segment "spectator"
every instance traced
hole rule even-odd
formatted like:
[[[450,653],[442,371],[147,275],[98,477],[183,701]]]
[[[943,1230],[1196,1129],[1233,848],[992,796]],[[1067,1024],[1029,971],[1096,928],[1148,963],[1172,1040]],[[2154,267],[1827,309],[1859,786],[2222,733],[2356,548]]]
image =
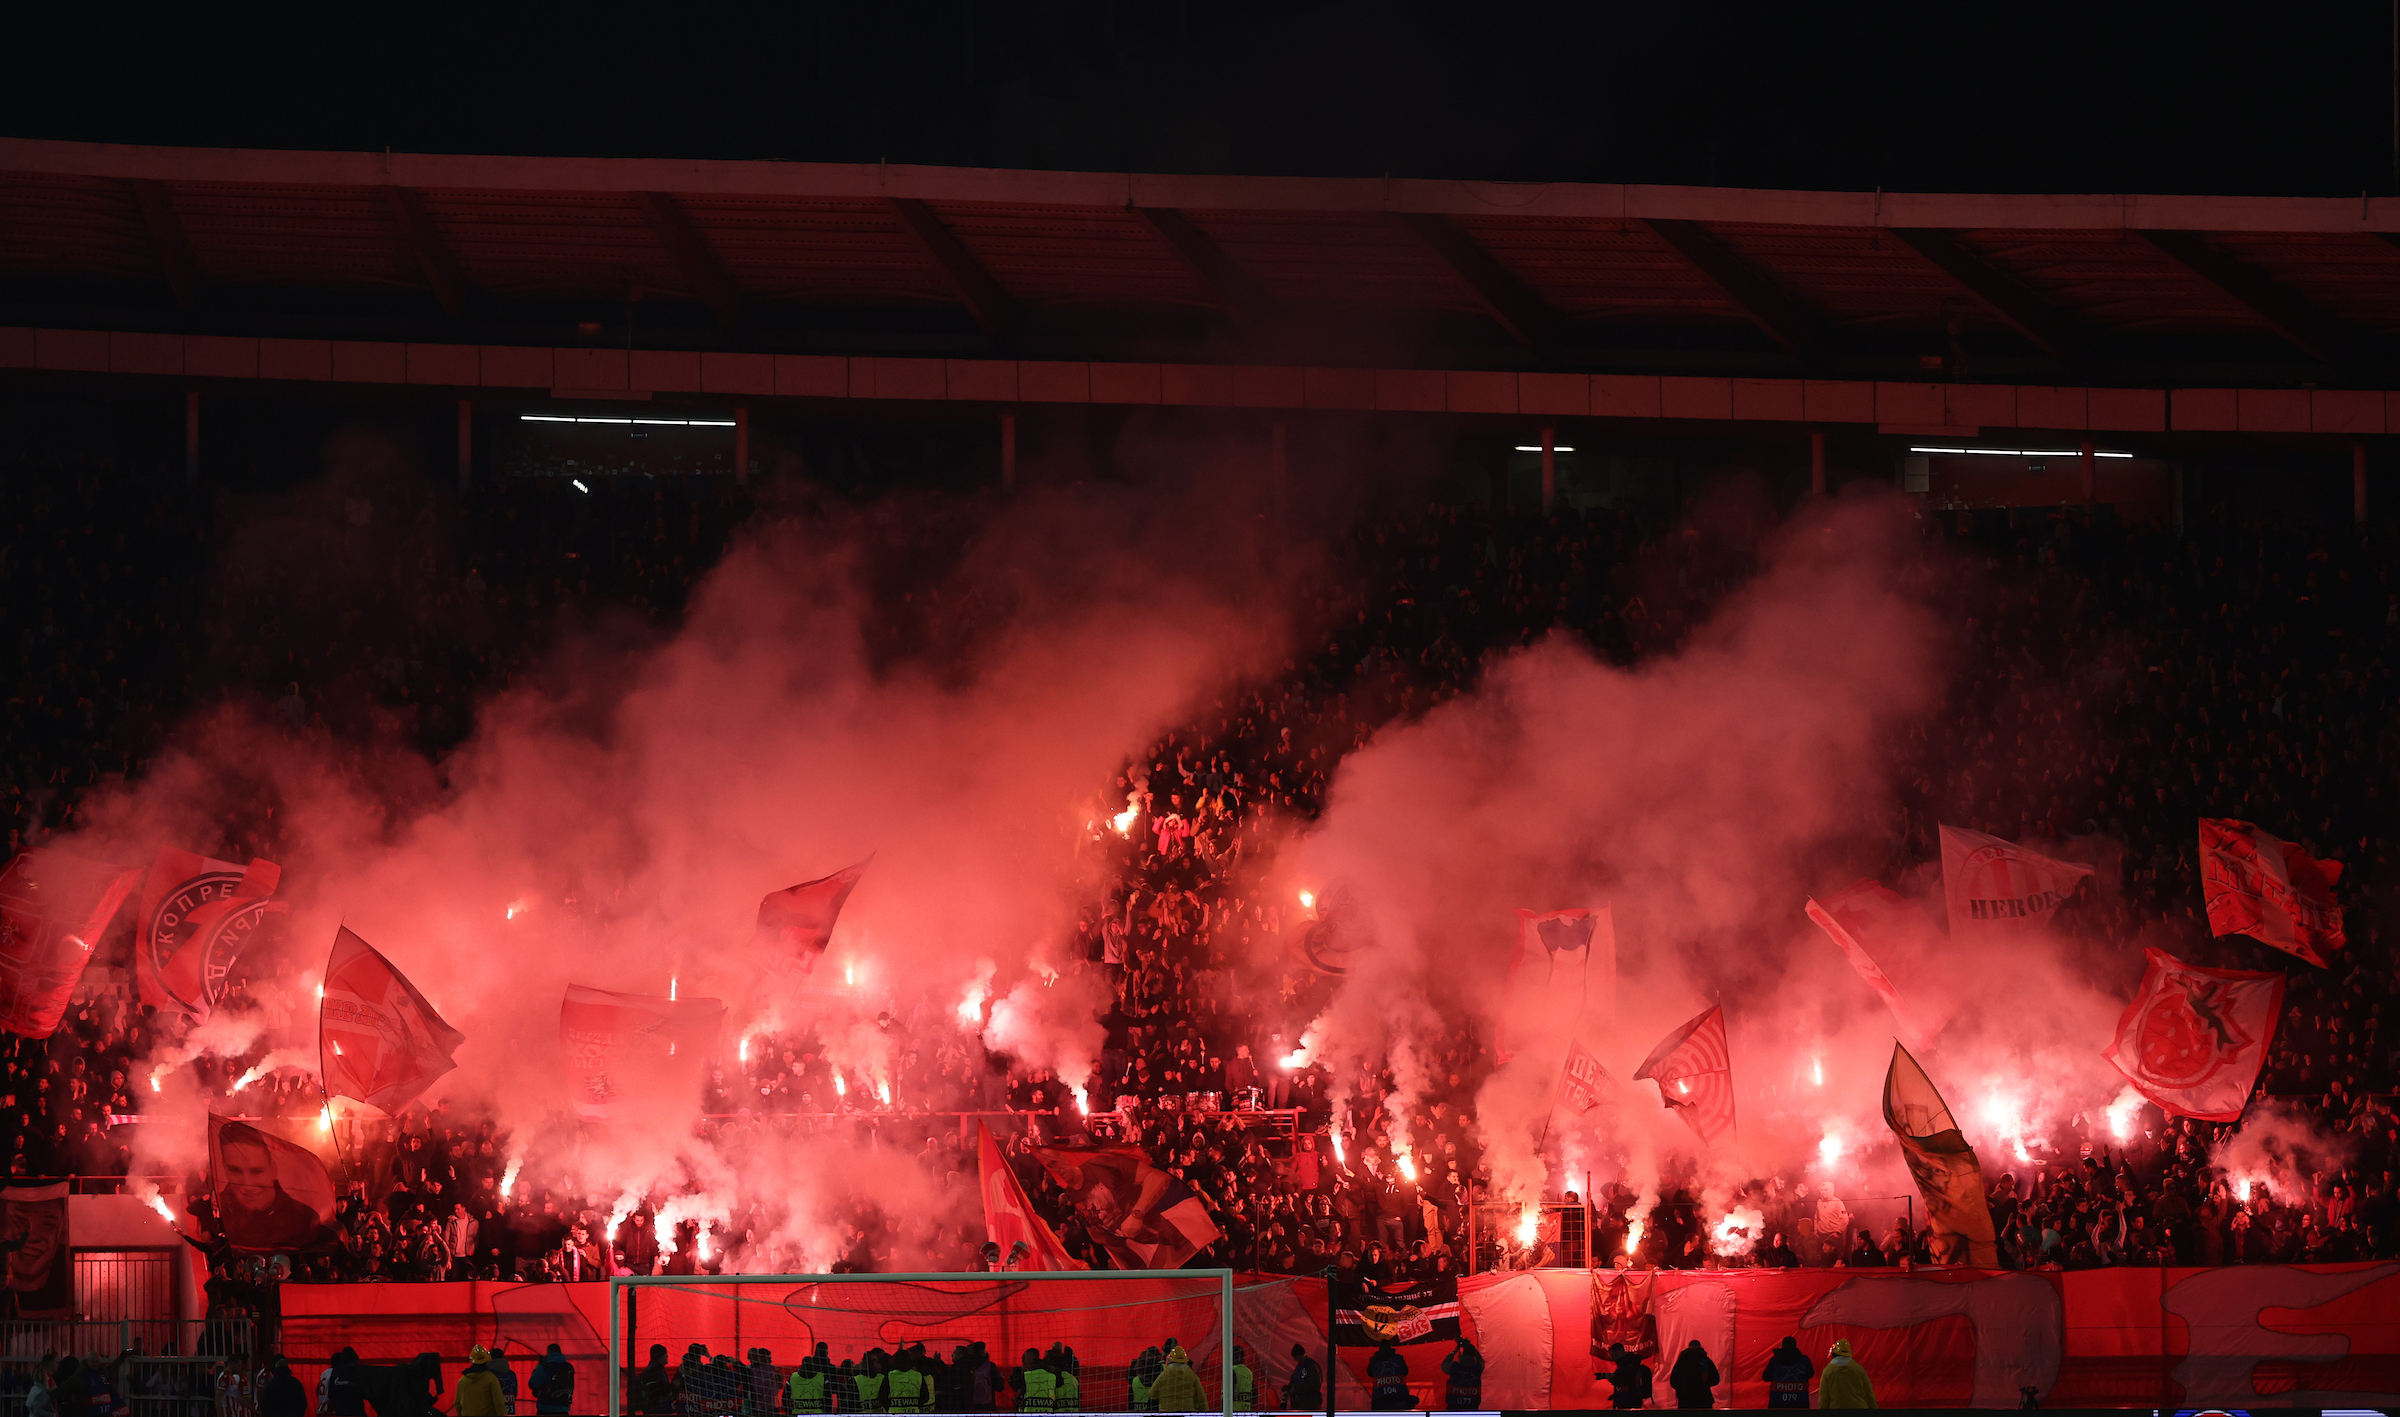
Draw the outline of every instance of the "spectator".
[[[1677,1357],[1669,1373],[1670,1386],[1676,1394],[1678,1409],[1713,1409],[1713,1389],[1719,1380],[1719,1370],[1699,1340],[1693,1339]]]
[[[1814,1375],[1814,1366],[1799,1348],[1796,1337],[1787,1334],[1769,1356],[1762,1375],[1768,1387],[1768,1408],[1805,1409],[1809,1407],[1809,1383]]]
[[[1818,1406],[1825,1409],[1846,1408],[1875,1408],[1877,1404],[1871,1380],[1865,1369],[1852,1357],[1850,1345],[1845,1339],[1832,1344],[1828,1361],[1819,1382]]]
[[[575,1371],[573,1365],[565,1359],[558,1344],[552,1342],[529,1376],[527,1383],[536,1402],[536,1412],[543,1414],[564,1414],[573,1412],[575,1385]]]
[[[489,1365],[492,1352],[480,1344],[469,1350],[469,1362],[456,1385],[453,1410],[456,1417],[505,1417],[506,1403],[503,1386]]]

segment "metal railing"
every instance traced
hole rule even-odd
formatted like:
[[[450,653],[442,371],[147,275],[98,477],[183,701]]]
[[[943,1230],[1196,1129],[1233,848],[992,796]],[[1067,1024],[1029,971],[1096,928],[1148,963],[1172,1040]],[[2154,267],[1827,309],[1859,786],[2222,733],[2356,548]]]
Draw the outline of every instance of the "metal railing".
[[[110,1361],[128,1350],[156,1359],[199,1359],[210,1361],[252,1353],[255,1336],[253,1320],[241,1318],[210,1320],[143,1319],[105,1320],[16,1320],[0,1322],[0,1361],[24,1361],[48,1354]]]
[[[0,1322],[0,1417],[19,1417],[26,1411],[26,1392],[36,1363],[71,1355],[102,1373],[111,1388],[126,1400],[132,1417],[245,1417],[238,1413],[220,1413],[219,1366],[231,1362],[245,1372],[255,1366],[255,1330],[251,1320],[126,1320],[111,1321],[31,1320]]]

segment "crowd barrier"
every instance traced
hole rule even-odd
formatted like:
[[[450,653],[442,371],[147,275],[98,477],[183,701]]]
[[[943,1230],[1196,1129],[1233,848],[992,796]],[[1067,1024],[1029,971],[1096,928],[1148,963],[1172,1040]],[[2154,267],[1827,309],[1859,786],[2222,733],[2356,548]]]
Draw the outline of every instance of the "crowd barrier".
[[[1653,1343],[1659,1370],[1696,1338],[1720,1365],[1719,1407],[1763,1407],[1762,1370],[1770,1352],[1788,1334],[1820,1368],[1832,1343],[1846,1339],[1871,1375],[1884,1407],[2016,1407],[2028,1386],[2050,1407],[2400,1407],[2400,1261],[2332,1265],[2012,1272],[1949,1268],[1616,1272],[1555,1269],[1469,1277],[1459,1284],[1465,1329],[1486,1357],[1483,1407],[1498,1409],[1595,1408],[1609,1405],[1591,1348],[1619,1335]],[[439,1351],[453,1374],[471,1343],[504,1344],[521,1371],[552,1342],[578,1365],[578,1394],[606,1390],[607,1285],[481,1283],[283,1285],[283,1345],[307,1383],[335,1349],[348,1344],[373,1363]],[[1236,1332],[1267,1380],[1281,1387],[1294,1343],[1324,1354],[1325,1282],[1259,1275],[1236,1293]],[[1423,1406],[1439,1406],[1441,1346],[1404,1347]],[[1344,1406],[1364,1406],[1366,1353],[1342,1350],[1339,1396]]]

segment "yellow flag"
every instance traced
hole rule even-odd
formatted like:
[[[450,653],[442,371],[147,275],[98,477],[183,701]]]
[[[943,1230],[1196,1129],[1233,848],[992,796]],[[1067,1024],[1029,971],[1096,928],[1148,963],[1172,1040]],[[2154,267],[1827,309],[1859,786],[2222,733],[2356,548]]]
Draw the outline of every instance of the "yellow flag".
[[[1896,1043],[1886,1082],[1883,1110],[1926,1205],[1928,1228],[1938,1236],[1957,1236],[1965,1241],[1968,1263],[1983,1268],[1998,1268],[1995,1235],[1979,1161],[1934,1085],[1907,1049]]]

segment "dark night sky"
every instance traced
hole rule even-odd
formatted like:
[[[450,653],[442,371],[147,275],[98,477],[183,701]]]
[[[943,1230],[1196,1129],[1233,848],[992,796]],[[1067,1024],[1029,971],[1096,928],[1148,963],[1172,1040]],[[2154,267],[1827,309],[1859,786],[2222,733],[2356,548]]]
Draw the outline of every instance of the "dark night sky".
[[[1941,1],[1840,6],[1679,3],[1410,7],[1345,0],[1158,0],[1110,5],[1097,0],[865,0],[752,8],[325,5],[300,17],[235,17],[236,6],[30,5],[11,21],[14,61],[0,90],[0,130],[12,135],[180,145],[854,160],[1094,169],[1669,182],[1781,187],[2328,194],[2391,190],[2391,11],[2386,3],[2214,6]]]

